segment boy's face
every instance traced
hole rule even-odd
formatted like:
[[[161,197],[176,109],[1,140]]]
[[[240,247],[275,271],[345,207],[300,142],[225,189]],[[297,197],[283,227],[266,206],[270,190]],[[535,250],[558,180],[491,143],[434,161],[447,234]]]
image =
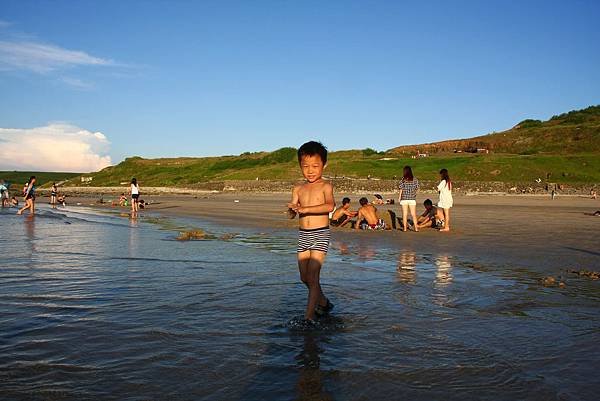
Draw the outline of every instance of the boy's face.
[[[432,205],[426,204],[424,205],[427,211],[430,211],[432,209]]]
[[[348,208],[349,210],[350,204],[351,203],[347,203],[343,205],[343,208],[347,210]]]
[[[320,179],[322,176],[324,165],[319,155],[306,155],[301,158],[300,165],[304,178],[310,183],[314,182]]]

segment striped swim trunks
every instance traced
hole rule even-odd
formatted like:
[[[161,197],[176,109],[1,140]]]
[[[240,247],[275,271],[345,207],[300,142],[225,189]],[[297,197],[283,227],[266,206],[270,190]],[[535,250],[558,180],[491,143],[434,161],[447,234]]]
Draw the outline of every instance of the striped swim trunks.
[[[329,226],[315,229],[299,229],[298,242],[298,247],[297,252],[302,252],[311,250],[320,251],[326,253],[328,252],[329,245],[331,234]]]

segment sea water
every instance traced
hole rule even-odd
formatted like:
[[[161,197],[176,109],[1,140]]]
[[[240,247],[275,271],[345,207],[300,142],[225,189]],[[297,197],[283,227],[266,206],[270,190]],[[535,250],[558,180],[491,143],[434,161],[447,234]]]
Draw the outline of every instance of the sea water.
[[[292,230],[271,230],[227,227],[199,220],[161,218],[146,214],[137,219],[83,208],[54,210],[41,206],[36,217],[14,215],[13,208],[0,211],[0,399],[105,400],[571,400],[596,400],[600,357],[600,295],[599,283],[572,277],[565,288],[541,286],[539,276],[520,267],[474,264],[447,254],[418,254],[402,247],[382,247],[362,236],[352,241],[335,236],[321,277],[324,291],[336,306],[331,316],[321,320],[316,330],[298,330],[294,323],[303,314],[307,290],[299,281],[295,258],[296,233]],[[210,235],[203,241],[176,241],[179,230],[202,228]]]

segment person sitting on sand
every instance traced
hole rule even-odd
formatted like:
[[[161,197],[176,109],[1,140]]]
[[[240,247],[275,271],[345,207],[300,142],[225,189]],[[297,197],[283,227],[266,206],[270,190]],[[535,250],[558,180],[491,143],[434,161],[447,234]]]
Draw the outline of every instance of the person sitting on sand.
[[[357,224],[355,225],[355,229],[359,228],[365,230],[383,230],[387,227],[383,219],[379,218],[376,207],[368,203],[368,199],[364,197],[359,200],[361,207],[358,211],[357,218]]]
[[[358,213],[350,210],[350,205],[351,199],[345,196],[342,201],[342,205],[340,208],[336,208],[332,213],[330,220],[330,225],[336,227],[342,227],[351,222],[352,217],[353,219]]]
[[[425,199],[424,204],[425,210],[422,215],[418,217],[417,223],[419,228],[427,228],[429,227],[434,228],[442,228],[444,225],[444,216],[442,211],[438,207],[434,206],[430,199]]]
[[[599,210],[595,212],[592,214],[595,216],[600,216],[600,210]]]
[[[64,208],[66,205],[66,201],[65,203],[66,197],[66,195],[58,195],[57,200],[57,202],[63,206]]]
[[[381,194],[375,194],[374,197],[373,201],[371,203],[374,205],[381,205],[385,204],[385,202]]]
[[[373,201],[370,203],[374,205],[395,204],[395,200],[393,199],[385,199],[379,194],[375,194],[374,197]]]
[[[128,200],[127,196],[123,193],[122,193],[119,199],[119,206],[123,207],[124,206],[128,206]]]
[[[10,206],[13,207],[18,207],[19,203],[18,199],[14,196],[13,196],[10,201]]]

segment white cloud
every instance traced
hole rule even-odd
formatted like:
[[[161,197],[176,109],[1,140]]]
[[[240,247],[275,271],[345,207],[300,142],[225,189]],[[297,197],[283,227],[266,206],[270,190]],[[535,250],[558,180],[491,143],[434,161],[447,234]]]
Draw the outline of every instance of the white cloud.
[[[0,28],[5,28],[10,26],[11,24],[10,22],[2,20],[0,20]]]
[[[79,79],[80,78],[67,77],[63,77],[62,76],[61,81],[75,88],[85,90],[93,89],[95,86],[93,83]]]
[[[93,56],[83,51],[71,50],[65,49],[54,45],[38,43],[30,41],[0,41],[0,68],[7,70],[8,69],[26,70],[38,73],[47,73],[60,68],[75,66],[111,66],[116,64],[113,61]]]
[[[88,172],[97,171],[112,164],[108,151],[111,144],[102,132],[92,132],[73,125],[61,123],[53,123],[46,126],[27,129],[11,128],[0,128],[0,170],[45,171],[78,172]]]

